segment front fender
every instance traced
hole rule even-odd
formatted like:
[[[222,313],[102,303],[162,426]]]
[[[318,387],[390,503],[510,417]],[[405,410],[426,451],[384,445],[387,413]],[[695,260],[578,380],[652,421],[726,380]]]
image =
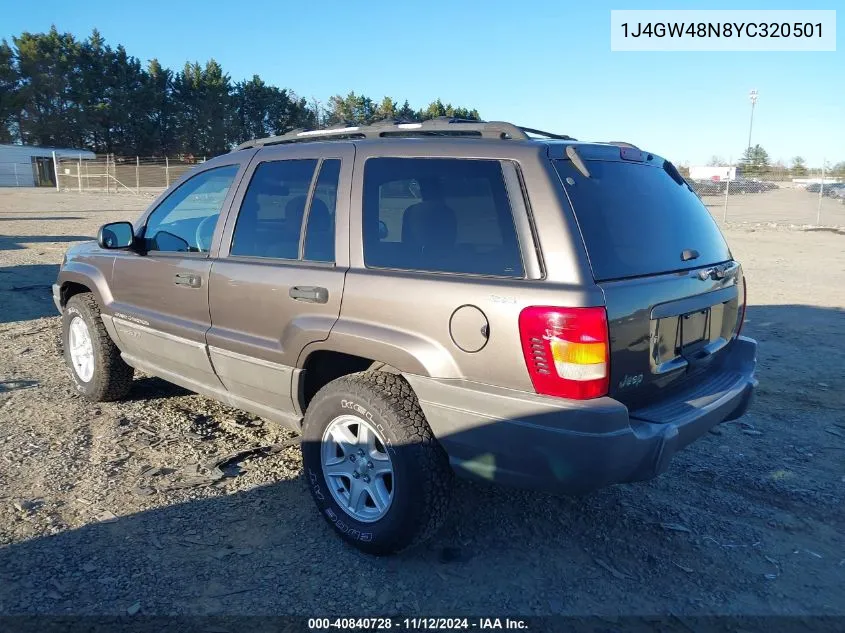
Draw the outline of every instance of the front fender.
[[[105,268],[110,272],[112,268],[114,257],[98,258],[97,266],[91,262],[77,259],[69,260],[61,269],[56,283],[62,290],[62,308],[66,302],[66,294],[64,290],[67,284],[72,283],[83,285],[91,290],[103,312],[109,312],[109,307],[113,302],[113,297],[109,287],[107,278],[102,269]]]

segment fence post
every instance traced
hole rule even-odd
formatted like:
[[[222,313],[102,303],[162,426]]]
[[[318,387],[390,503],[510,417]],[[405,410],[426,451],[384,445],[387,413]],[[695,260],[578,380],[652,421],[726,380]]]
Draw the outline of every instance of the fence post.
[[[52,150],[52,158],[54,167],[54,171],[56,183],[56,191],[60,191],[59,176],[59,172],[57,159],[56,152]]]
[[[816,226],[820,226],[820,216],[822,201],[824,185],[825,171],[825,159],[823,159],[822,169],[821,174],[821,181],[820,185],[818,202],[817,211],[817,217]]]
[[[723,223],[725,223],[727,218],[728,204],[728,199],[731,179],[730,176],[730,169],[728,172],[728,176],[726,184],[725,192],[725,196],[723,216]]]
[[[139,196],[140,192],[140,188],[139,169],[139,158],[140,157],[136,156],[136,192]]]
[[[90,178],[88,165],[88,161],[86,161],[85,165],[86,173],[85,186],[85,190],[90,190]]]
[[[82,179],[81,174],[82,162],[82,158],[81,153],[78,157],[78,169],[77,173],[78,177],[78,189],[79,193],[82,193]]]
[[[105,173],[105,177],[107,192],[105,193],[110,194],[110,185],[109,162],[109,158],[110,154],[108,152],[106,155]]]
[[[169,165],[169,159],[166,155],[165,158],[165,162],[166,182],[166,186],[168,189],[170,184]]]

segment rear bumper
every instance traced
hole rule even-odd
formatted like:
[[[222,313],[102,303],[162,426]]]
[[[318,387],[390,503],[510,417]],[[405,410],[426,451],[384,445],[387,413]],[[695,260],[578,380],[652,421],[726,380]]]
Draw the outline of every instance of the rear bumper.
[[[462,381],[440,380],[415,376],[405,376],[415,390],[431,427],[446,451],[457,474],[493,482],[528,488],[572,493],[585,492],[611,484],[649,479],[666,470],[674,454],[719,423],[740,417],[750,405],[757,382],[754,376],[757,344],[753,339],[739,336],[711,379],[654,406],[630,412],[624,405],[608,397],[585,401],[571,401]]]

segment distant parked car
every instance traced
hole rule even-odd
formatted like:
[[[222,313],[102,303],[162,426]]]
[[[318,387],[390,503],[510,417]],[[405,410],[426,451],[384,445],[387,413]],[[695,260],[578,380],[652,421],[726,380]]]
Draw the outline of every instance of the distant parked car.
[[[819,193],[821,188],[821,183],[816,182],[812,182],[807,184],[805,188],[806,191],[812,193]],[[829,187],[830,183],[825,184],[825,188]]]
[[[710,195],[718,195],[724,192],[725,187],[725,183],[723,182],[711,180],[691,180],[693,181],[688,181],[691,187],[699,196]]]
[[[836,197],[837,192],[839,192],[845,189],[845,183],[826,183],[822,191],[822,195],[829,197]]]
[[[737,178],[729,182],[729,193],[732,194],[760,193],[764,190],[762,182],[744,178]]]

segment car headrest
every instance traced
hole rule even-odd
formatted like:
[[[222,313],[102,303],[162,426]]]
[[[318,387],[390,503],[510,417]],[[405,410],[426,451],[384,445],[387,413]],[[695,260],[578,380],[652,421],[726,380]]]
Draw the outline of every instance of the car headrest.
[[[302,196],[297,196],[288,201],[285,207],[285,218],[287,222],[292,222],[295,224],[300,224],[302,219],[307,201],[307,196],[301,195]]]
[[[404,211],[402,223],[402,242],[407,245],[426,248],[450,248],[455,245],[457,236],[457,223],[455,211],[441,202],[427,202],[423,201],[410,206]]]

